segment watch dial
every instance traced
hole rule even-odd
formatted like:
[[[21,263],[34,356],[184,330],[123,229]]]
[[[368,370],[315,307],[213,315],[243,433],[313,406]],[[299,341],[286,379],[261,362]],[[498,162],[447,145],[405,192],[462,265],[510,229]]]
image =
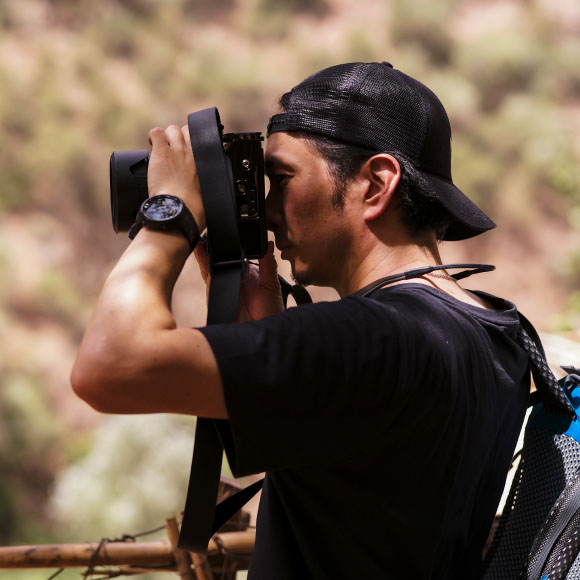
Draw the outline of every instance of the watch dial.
[[[157,221],[161,221],[170,220],[180,212],[182,205],[181,199],[171,196],[160,195],[149,199],[148,202],[143,209],[147,218]]]

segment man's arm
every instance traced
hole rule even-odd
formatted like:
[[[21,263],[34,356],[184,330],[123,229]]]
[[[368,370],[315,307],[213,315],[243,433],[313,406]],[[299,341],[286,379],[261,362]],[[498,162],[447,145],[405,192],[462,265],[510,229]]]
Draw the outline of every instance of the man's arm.
[[[227,418],[222,385],[215,357],[203,334],[193,329],[178,329],[171,312],[171,297],[174,285],[189,254],[188,242],[180,233],[171,234],[142,228],[113,270],[106,282],[79,350],[71,375],[71,383],[76,393],[97,410],[109,413],[138,413],[171,412],[218,418]],[[174,126],[165,131],[155,129],[149,134],[152,150],[148,176],[150,195],[169,193],[181,197],[189,208],[201,231],[205,226],[205,218],[188,133]]]
[[[171,412],[218,418],[227,418],[220,376],[212,350],[202,333],[193,329],[177,328],[170,309],[170,303],[173,287],[188,254],[188,242],[178,234],[174,236],[143,229],[121,258],[106,282],[79,350],[71,376],[72,387],[78,395],[97,410],[109,413],[138,413]]]

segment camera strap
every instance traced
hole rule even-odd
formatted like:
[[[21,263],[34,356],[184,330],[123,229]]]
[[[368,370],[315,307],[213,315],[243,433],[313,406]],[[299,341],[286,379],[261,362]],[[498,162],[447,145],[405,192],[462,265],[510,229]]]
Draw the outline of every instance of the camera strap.
[[[235,322],[237,318],[240,286],[245,263],[239,235],[232,169],[231,163],[223,148],[222,128],[218,110],[214,107],[190,114],[188,118],[188,127],[199,179],[206,220],[211,279],[209,291],[207,325]],[[198,418],[197,422],[190,476],[178,546],[183,549],[198,553],[206,553],[210,538],[227,520],[258,492],[262,484],[261,480],[229,497],[216,506],[223,454],[223,446],[219,431],[227,432],[227,421],[202,418]],[[288,295],[292,294],[297,304],[311,302],[310,296],[303,287],[290,284],[281,279],[282,291],[285,305]]]
[[[244,265],[237,224],[233,180],[231,164],[222,146],[222,130],[218,110],[214,107],[190,114],[187,121],[200,184],[208,232],[207,240],[210,257],[210,267],[211,279],[209,292],[207,325],[234,322],[237,317],[240,286]],[[218,432],[219,424],[227,421],[202,418],[197,418],[195,442],[188,489],[178,544],[180,548],[197,553],[206,553],[208,544],[213,532],[213,527],[223,454],[223,447]]]
[[[459,264],[446,264],[422,267],[406,271],[375,280],[375,281],[355,292],[352,296],[362,296],[367,297],[373,292],[389,284],[405,280],[420,277],[435,271],[464,268],[464,270],[450,276],[457,281],[478,273],[489,272],[495,270],[495,266],[484,264],[469,264],[461,263]]]

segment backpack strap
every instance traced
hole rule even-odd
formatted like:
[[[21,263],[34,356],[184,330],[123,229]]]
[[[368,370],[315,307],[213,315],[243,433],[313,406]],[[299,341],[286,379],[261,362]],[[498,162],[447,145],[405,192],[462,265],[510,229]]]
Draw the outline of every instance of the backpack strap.
[[[520,323],[518,330],[518,339],[522,347],[528,353],[532,375],[537,389],[547,409],[553,412],[577,420],[576,412],[563,387],[557,380],[548,365],[542,343],[536,330],[529,320],[522,314],[518,312]],[[536,403],[537,396],[531,400]]]

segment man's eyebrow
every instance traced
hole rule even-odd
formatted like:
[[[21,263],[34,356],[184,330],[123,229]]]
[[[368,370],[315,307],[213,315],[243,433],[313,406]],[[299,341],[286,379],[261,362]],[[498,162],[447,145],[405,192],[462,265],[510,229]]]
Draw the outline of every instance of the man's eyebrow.
[[[275,154],[272,154],[265,158],[265,168],[266,172],[270,172],[276,169],[284,169],[291,170],[292,166],[281,158],[281,157]]]

